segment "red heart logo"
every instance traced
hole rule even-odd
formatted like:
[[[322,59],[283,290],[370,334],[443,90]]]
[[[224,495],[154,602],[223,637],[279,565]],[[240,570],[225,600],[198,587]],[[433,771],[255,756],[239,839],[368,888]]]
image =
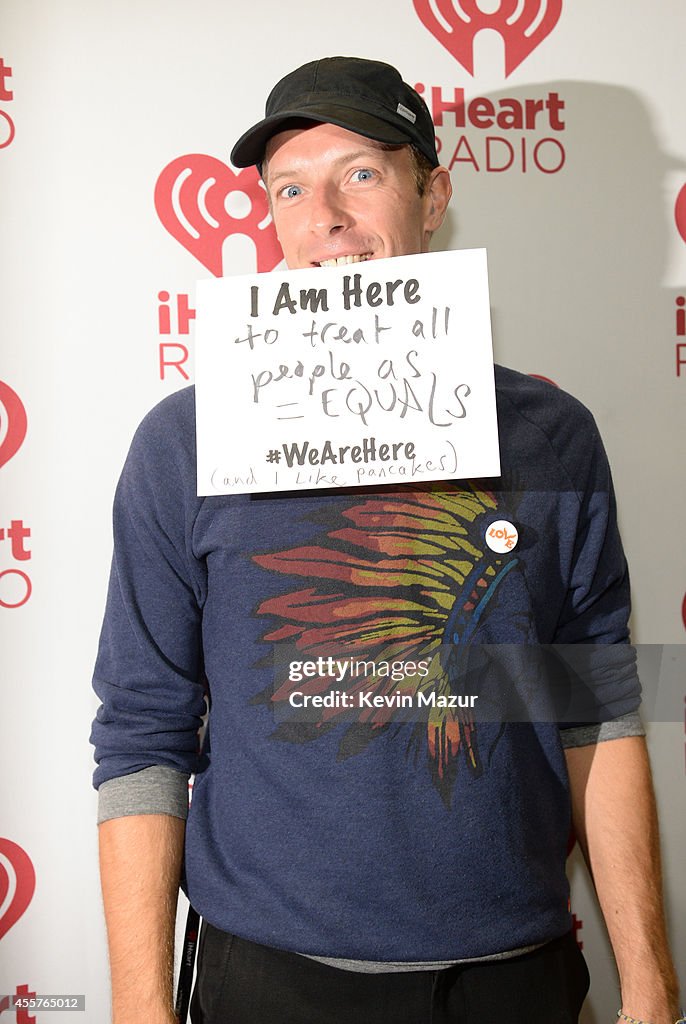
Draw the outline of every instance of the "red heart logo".
[[[0,940],[22,916],[31,902],[35,888],[35,872],[28,854],[18,845],[6,838],[0,838]]]
[[[530,373],[529,376],[542,381],[548,383],[557,388],[559,385],[555,381],[548,377],[540,374],[534,373]]]
[[[0,436],[2,440],[0,444],[0,467],[4,465],[17,453],[25,438],[27,430],[27,417],[25,409],[18,395],[5,383],[0,380]]]
[[[488,29],[498,32],[503,39],[505,52],[505,77],[509,76],[553,30],[561,14],[563,0],[501,0],[494,12],[486,13],[480,9],[478,0],[414,0],[414,7],[422,23],[453,56],[470,75],[474,76],[474,39],[481,30]]]
[[[155,186],[155,208],[164,228],[215,276],[222,276],[222,248],[226,238],[233,234],[247,235],[255,243],[258,272],[271,271],[283,257],[269,209],[265,189],[255,166],[237,172],[216,158],[201,154],[190,154],[174,159],[161,173]],[[236,211],[230,213],[229,202]]]
[[[684,242],[686,242],[686,185],[684,185],[680,191],[676,201],[675,212],[675,217],[677,228]]]

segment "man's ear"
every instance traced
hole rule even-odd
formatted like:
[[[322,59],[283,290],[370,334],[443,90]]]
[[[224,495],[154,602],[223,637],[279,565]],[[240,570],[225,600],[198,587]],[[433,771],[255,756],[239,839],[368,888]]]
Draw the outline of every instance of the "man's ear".
[[[425,231],[434,232],[441,226],[445,217],[448,204],[452,195],[452,186],[449,172],[447,168],[440,166],[432,170],[425,194],[426,208]]]

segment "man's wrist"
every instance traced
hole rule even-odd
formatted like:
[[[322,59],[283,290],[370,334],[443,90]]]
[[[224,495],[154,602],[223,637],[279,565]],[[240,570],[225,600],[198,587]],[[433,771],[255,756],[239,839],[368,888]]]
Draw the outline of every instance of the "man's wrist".
[[[646,1020],[634,1017],[626,1013],[621,1009],[617,1011],[617,1018],[622,1021],[627,1022],[627,1024],[654,1024],[653,1020]],[[672,1022],[672,1024],[686,1024],[686,1016],[682,1010],[679,1017]],[[672,1020],[672,1016],[670,1014],[670,1021]]]
[[[618,1014],[618,1020],[624,1019],[620,1014],[648,1024],[673,1024],[683,1016],[677,975],[665,944],[661,944],[660,955],[651,959],[645,950],[631,971],[620,972],[621,1005]]]
[[[172,1008],[157,1008],[149,1010],[144,1007],[140,1006],[131,1011],[113,1011],[112,1024],[178,1024],[178,1020]]]

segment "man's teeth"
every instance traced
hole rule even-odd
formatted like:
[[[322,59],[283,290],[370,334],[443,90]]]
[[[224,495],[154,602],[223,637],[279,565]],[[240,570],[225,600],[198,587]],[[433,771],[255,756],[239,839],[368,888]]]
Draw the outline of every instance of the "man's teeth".
[[[357,255],[357,254],[328,259],[321,261],[319,265],[322,267],[331,267],[357,263],[368,260],[370,254]]]

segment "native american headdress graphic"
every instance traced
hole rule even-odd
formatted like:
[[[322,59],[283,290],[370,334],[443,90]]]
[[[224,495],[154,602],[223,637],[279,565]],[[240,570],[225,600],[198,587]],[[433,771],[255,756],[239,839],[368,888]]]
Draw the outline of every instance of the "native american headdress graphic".
[[[264,600],[255,611],[276,620],[277,625],[262,636],[266,643],[285,642],[294,646],[303,658],[346,656],[385,662],[430,660],[429,675],[406,677],[400,684],[389,676],[347,683],[350,694],[359,686],[381,694],[426,688],[449,696],[462,684],[454,660],[462,648],[475,640],[498,604],[498,595],[518,559],[493,553],[483,540],[487,524],[497,517],[498,503],[496,495],[475,485],[460,489],[444,483],[390,492],[379,491],[354,501],[340,513],[340,527],[323,533],[318,543],[252,556],[264,570],[308,579],[308,586]],[[310,742],[337,725],[342,729],[337,758],[341,759],[360,753],[384,731],[394,727],[406,739],[408,756],[418,759],[424,747],[434,784],[448,806],[461,758],[473,774],[482,771],[472,711],[448,707],[432,707],[425,722],[400,723],[397,708],[361,708],[351,723],[336,707],[322,709],[316,722],[293,724],[282,716],[273,737],[290,742]],[[288,695],[295,689],[319,694],[341,685],[335,679],[318,677],[295,683],[287,681],[258,695],[253,702],[288,708]]]

